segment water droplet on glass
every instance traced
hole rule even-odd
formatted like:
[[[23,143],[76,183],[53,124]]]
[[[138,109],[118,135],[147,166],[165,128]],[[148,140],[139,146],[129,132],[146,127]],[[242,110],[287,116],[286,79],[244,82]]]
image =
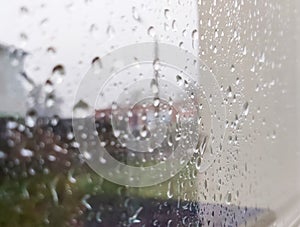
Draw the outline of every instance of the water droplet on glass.
[[[227,192],[225,199],[226,204],[230,205],[232,201],[232,196],[231,192]]]
[[[47,53],[51,54],[52,55],[56,54],[56,49],[53,47],[48,47],[47,49]]]
[[[158,94],[159,92],[159,88],[157,82],[157,80],[153,79],[151,81],[151,86],[150,84],[152,91],[153,94]]]
[[[23,45],[25,45],[28,39],[28,37],[26,33],[21,33],[20,35],[20,39]]]
[[[243,106],[243,115],[246,116],[248,115],[249,111],[249,103],[247,102],[245,102]]]
[[[85,195],[82,199],[81,201],[83,205],[84,205],[86,209],[91,210],[92,208],[90,204],[89,204],[87,200],[90,198],[90,195]]]
[[[160,69],[160,63],[159,59],[155,59],[153,62],[153,67],[155,71],[159,71]]]
[[[137,11],[136,7],[132,7],[132,14],[133,18],[137,21],[140,21],[141,19]]]
[[[100,73],[102,67],[102,63],[100,58],[99,57],[95,57],[92,61],[92,67],[94,71],[95,74]]]
[[[260,64],[261,63],[264,63],[265,61],[265,53],[262,53],[259,59]]]
[[[112,109],[113,110],[117,110],[118,106],[116,102],[112,102],[111,110]]]
[[[52,72],[52,76],[51,81],[55,83],[56,84],[58,84],[62,82],[63,78],[63,77],[65,74],[65,70],[63,66],[61,65],[57,65],[53,68]]]
[[[202,159],[202,156],[199,154],[196,159],[195,162],[197,171],[198,170],[201,168]]]
[[[50,95],[47,95],[45,103],[47,108],[53,107],[53,106],[55,102],[55,96],[52,94],[48,94]]]
[[[114,133],[113,131],[115,137],[117,138],[121,135],[121,131],[116,129],[114,129]]]
[[[74,117],[79,118],[83,118],[89,116],[89,112],[90,108],[89,105],[85,102],[81,100],[79,101],[74,105],[73,109],[74,113]]]
[[[235,66],[232,64],[230,68],[231,73],[232,72],[235,72]]]
[[[232,97],[233,95],[231,86],[228,86],[227,91],[227,95],[228,97]]]
[[[142,130],[140,132],[141,137],[145,138],[146,137],[149,135],[149,131],[146,125],[145,124],[142,128]]]
[[[193,40],[197,40],[198,38],[198,31],[196,29],[192,31],[192,38]]]
[[[173,145],[173,137],[172,133],[169,133],[168,136],[168,140],[167,140],[169,148],[170,147],[174,146]]]
[[[155,30],[153,26],[150,26],[147,31],[148,35],[152,37],[155,37],[156,33],[155,35]]]
[[[184,82],[183,78],[179,75],[177,75],[176,78],[177,83],[180,87],[181,86],[185,83]]]
[[[29,110],[26,115],[25,118],[25,125],[29,127],[34,127],[36,123],[37,119],[37,114],[35,110]]]
[[[109,38],[113,38],[115,34],[115,32],[114,28],[110,25],[107,27],[106,33],[108,34]]]
[[[247,48],[248,47],[244,46],[243,51],[243,55],[246,56],[247,54]]]
[[[20,13],[24,15],[28,14],[29,11],[27,7],[26,6],[22,6],[21,8],[20,6]]]
[[[168,186],[167,195],[169,199],[173,198],[174,193],[173,192],[172,182],[170,181],[168,184]]]
[[[53,84],[50,80],[48,80],[45,82],[44,89],[47,94],[51,94],[49,93],[53,92],[54,89]]]
[[[170,17],[170,10],[169,9],[165,9],[164,11],[164,15],[166,19],[169,19]]]
[[[28,149],[23,148],[22,150],[21,148],[20,154],[24,157],[32,157],[33,155],[33,151],[32,151]]]
[[[171,24],[173,31],[177,31],[177,29],[176,20],[173,20],[172,22],[172,26]]]
[[[160,104],[160,100],[157,96],[155,99],[154,97],[153,103],[154,107],[158,107]]]

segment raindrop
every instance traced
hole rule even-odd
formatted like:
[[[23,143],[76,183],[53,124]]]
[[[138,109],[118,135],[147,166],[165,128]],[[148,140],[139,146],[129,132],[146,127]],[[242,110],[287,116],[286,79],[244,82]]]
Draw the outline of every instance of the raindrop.
[[[55,83],[56,84],[58,84],[62,82],[63,78],[63,77],[65,74],[65,70],[63,66],[61,65],[57,65],[53,68],[52,73],[52,77],[51,81]]]
[[[155,71],[159,71],[160,69],[160,63],[159,59],[155,59],[153,62],[153,67]]]
[[[7,155],[2,151],[0,151],[0,159],[2,159],[6,158]]]
[[[153,26],[150,26],[147,31],[148,35],[152,37],[155,37],[156,33],[155,35],[155,30]]]
[[[105,164],[107,163],[107,160],[101,156],[100,157],[99,159],[100,163]]]
[[[180,141],[181,139],[181,133],[177,133],[175,137],[176,142],[177,141]]]
[[[98,29],[97,25],[93,24],[91,25],[89,30],[92,35],[95,39],[99,38],[101,35],[100,34],[99,27]]]
[[[265,53],[262,53],[259,59],[260,64],[261,63],[264,63],[265,61]]]
[[[21,33],[20,36],[20,38],[24,45],[25,43],[26,45],[26,43],[28,39],[28,37],[26,33]]]
[[[91,206],[87,201],[90,197],[90,195],[85,195],[82,199],[81,201],[84,206],[89,210],[93,209],[92,208]]]
[[[52,92],[53,92],[54,88],[53,87],[53,83],[49,80],[48,79],[45,83],[44,88],[45,92],[48,94]]]
[[[20,6],[20,13],[24,15],[28,14],[29,11],[27,7],[26,6],[22,6],[21,8]]]
[[[73,109],[74,115],[74,117],[81,118],[83,118],[89,116],[89,111],[90,109],[88,104],[81,100],[80,100],[74,105]]]
[[[232,97],[233,95],[231,86],[228,86],[227,91],[227,95],[228,97]]]
[[[128,221],[130,225],[131,224],[136,224],[141,222],[142,221],[137,218],[140,213],[143,209],[143,207],[139,207],[136,211],[133,216],[129,217]]]
[[[167,143],[168,141],[168,146],[171,147],[173,146],[173,138],[172,133],[169,133]]]
[[[51,54],[52,55],[56,54],[56,49],[53,47],[48,47],[47,49],[47,53]]]
[[[244,46],[243,51],[243,55],[246,56],[247,54],[247,48],[248,47]]]
[[[157,82],[157,80],[153,79],[151,81],[151,86],[150,84],[152,91],[153,94],[158,94],[159,92],[159,88]]]
[[[185,83],[184,82],[183,78],[179,75],[177,75],[176,78],[177,83],[180,87],[181,86]]]
[[[132,14],[133,18],[137,21],[141,21],[141,19],[137,11],[136,7],[132,7]]]
[[[24,157],[32,157],[33,155],[33,151],[32,151],[28,149],[23,148],[22,150],[21,148],[20,154]]]
[[[173,105],[173,101],[171,97],[169,97],[168,103],[171,107]]]
[[[120,136],[121,132],[120,130],[115,129],[114,132],[113,132],[115,137],[118,138]]]
[[[193,48],[197,48],[197,43],[196,42],[198,39],[198,31],[196,30],[195,29],[192,33],[192,46]]]
[[[177,31],[177,29],[176,20],[173,20],[172,22],[172,26],[171,24],[173,31]]]
[[[101,213],[99,210],[96,214],[96,221],[99,223],[103,222],[102,221],[101,217]]]
[[[112,109],[113,110],[117,110],[118,106],[116,102],[112,102],[111,110]]]

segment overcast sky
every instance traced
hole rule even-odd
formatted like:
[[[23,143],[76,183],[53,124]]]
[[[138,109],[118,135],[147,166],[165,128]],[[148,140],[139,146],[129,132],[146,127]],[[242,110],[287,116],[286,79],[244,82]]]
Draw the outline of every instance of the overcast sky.
[[[51,73],[54,67],[59,64],[63,65],[65,69],[65,74],[62,79],[61,83],[55,85],[55,94],[62,101],[61,113],[56,113],[63,117],[70,117],[78,84],[91,66],[91,61],[97,56],[102,56],[120,47],[135,43],[154,41],[154,35],[162,42],[179,46],[182,41],[181,47],[197,55],[197,50],[193,48],[192,33],[197,27],[197,2],[190,0],[167,1],[155,0],[142,1],[138,0],[103,0],[99,1],[88,0],[74,1],[68,0],[34,1],[29,0],[23,1],[11,0],[5,3],[5,7],[0,7],[0,43],[11,45],[24,49],[29,53],[25,63],[25,72],[38,84],[44,85],[45,81],[51,77]],[[19,95],[17,91],[13,91],[13,95],[17,96],[24,101],[24,94]],[[49,110],[47,114],[52,115],[53,111]],[[4,94],[1,99],[7,99]],[[3,87],[7,84],[0,82]]]

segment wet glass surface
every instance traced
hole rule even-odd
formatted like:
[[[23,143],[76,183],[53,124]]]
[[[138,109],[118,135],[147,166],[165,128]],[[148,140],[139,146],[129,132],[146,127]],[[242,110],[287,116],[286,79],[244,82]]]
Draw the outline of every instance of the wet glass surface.
[[[299,210],[299,94],[298,64],[299,4],[294,0],[281,1],[277,0],[257,1],[248,0],[152,1],[101,1],[87,0],[23,1],[11,0],[0,10],[0,226],[278,226],[297,225]]]

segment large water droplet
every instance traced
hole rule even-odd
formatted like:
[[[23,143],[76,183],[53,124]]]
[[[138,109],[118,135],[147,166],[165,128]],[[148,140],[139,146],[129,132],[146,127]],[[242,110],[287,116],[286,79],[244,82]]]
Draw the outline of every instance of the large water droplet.
[[[166,19],[169,19],[170,17],[170,10],[169,9],[165,9],[164,11],[164,15]]]
[[[177,75],[176,78],[177,83],[180,87],[181,86],[185,83],[184,82],[183,78],[179,75]]]
[[[142,128],[142,130],[140,132],[141,137],[145,138],[146,137],[148,136],[150,132],[149,131],[146,125],[145,124]]]
[[[115,35],[115,30],[110,24],[107,28],[106,32],[110,39],[114,37]]]
[[[45,101],[46,107],[48,107],[49,108],[54,106],[55,100],[55,96],[53,94],[49,94],[49,96],[48,94]]]
[[[81,100],[79,101],[75,104],[73,108],[74,116],[74,117],[79,118],[83,118],[89,116],[90,112],[90,108],[88,104],[85,102]]]
[[[98,74],[99,73],[100,73],[102,67],[102,63],[100,58],[99,57],[95,57],[92,61],[92,67],[94,71],[94,73]]]
[[[33,151],[32,151],[28,149],[23,148],[22,150],[21,148],[20,154],[24,157],[32,157],[33,155]]]
[[[157,96],[155,99],[154,97],[153,103],[154,107],[158,107],[160,104],[160,100]]]
[[[61,65],[57,65],[53,68],[52,73],[51,81],[54,82],[52,83],[58,84],[62,82],[63,78],[63,77],[65,74],[65,70],[63,66]]]
[[[169,199],[173,198],[174,195],[173,190],[172,183],[171,180],[168,184],[168,186],[167,195]]]
[[[26,115],[25,118],[25,125],[29,127],[34,127],[36,123],[37,119],[37,114],[35,110],[29,110]]]
[[[231,192],[227,192],[226,197],[225,195],[225,200],[226,204],[230,205],[232,201],[232,196]]]
[[[192,38],[193,40],[197,40],[198,38],[198,31],[196,29],[192,31]]]
[[[155,71],[159,71],[161,66],[160,63],[159,59],[155,59],[153,62],[153,67]]]

